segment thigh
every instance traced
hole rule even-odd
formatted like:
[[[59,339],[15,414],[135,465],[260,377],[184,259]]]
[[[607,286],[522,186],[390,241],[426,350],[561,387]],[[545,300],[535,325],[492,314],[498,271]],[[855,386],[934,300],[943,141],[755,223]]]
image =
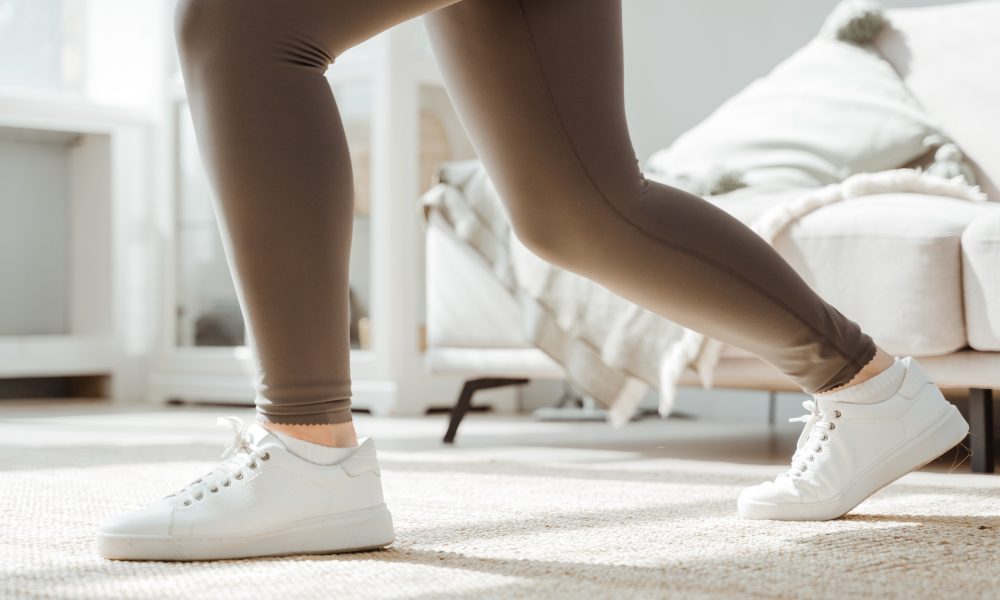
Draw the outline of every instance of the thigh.
[[[554,182],[555,187],[597,186],[599,194],[618,203],[638,202],[644,182],[628,132],[624,106],[621,6],[619,0],[465,0],[423,16],[450,97],[473,144],[510,211],[516,213],[524,202],[557,201],[552,194],[539,193],[540,182]]]

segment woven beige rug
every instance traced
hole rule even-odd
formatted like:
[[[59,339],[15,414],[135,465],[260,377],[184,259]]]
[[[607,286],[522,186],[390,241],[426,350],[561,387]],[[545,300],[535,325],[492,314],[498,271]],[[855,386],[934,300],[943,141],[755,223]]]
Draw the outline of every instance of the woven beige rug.
[[[360,554],[191,563],[106,562],[94,554],[93,529],[102,518],[158,498],[210,468],[220,446],[177,442],[131,446],[0,447],[0,598],[461,598],[716,598],[735,597],[828,598],[1000,598],[1000,477],[916,473],[880,492],[845,519],[823,523],[744,522],[736,519],[734,503],[740,487],[763,480],[773,467],[666,459],[575,463],[516,461],[500,461],[472,452],[382,452],[386,493],[397,524],[397,542],[388,550]]]

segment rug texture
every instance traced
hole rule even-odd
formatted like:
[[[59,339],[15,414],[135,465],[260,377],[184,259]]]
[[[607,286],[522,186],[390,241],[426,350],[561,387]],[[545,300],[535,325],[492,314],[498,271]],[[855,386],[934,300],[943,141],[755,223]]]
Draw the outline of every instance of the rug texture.
[[[397,542],[387,550],[355,554],[186,563],[104,561],[95,554],[94,529],[102,519],[161,497],[211,468],[220,447],[203,444],[0,449],[0,596],[4,598],[566,598],[963,598],[997,598],[1000,592],[1000,486],[995,479],[956,476],[955,486],[912,474],[874,496],[845,519],[821,523],[744,522],[735,517],[735,500],[741,487],[766,479],[754,465],[669,460],[598,463],[508,462],[455,452],[381,452],[386,494],[397,525]]]

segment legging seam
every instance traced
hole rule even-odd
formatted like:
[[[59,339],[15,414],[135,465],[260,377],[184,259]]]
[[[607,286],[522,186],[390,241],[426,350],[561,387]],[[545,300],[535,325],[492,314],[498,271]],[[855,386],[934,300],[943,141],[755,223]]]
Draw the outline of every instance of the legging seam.
[[[352,400],[352,396],[345,396],[347,397],[330,398],[326,398],[310,400],[290,402],[275,402],[273,399],[267,398],[273,403],[272,406],[309,406],[340,402],[349,402]]]
[[[330,406],[307,412],[300,412],[288,413],[281,410],[272,410],[275,408],[281,409],[286,408],[291,408],[299,406],[304,406],[315,407],[323,403],[317,402],[306,405],[289,405],[285,404],[257,405],[258,412],[265,414],[285,417],[292,416],[305,416],[330,414],[347,411],[349,412],[352,408],[350,404],[335,406]]]
[[[351,406],[332,409],[309,412],[299,412],[291,413],[275,412],[257,407],[257,412],[270,418],[272,417],[276,418],[326,416],[352,412]]]
[[[522,0],[517,0],[518,8],[524,24],[531,50],[531,57],[543,86],[560,132],[570,150],[576,164],[598,196],[621,221],[642,235],[696,258],[734,276],[786,311],[822,338],[851,363],[863,369],[858,359],[837,345],[819,329],[814,326],[787,304],[746,276],[711,258],[674,242],[661,238],[632,222],[607,198],[584,163],[566,127],[538,55],[538,49]],[[640,175],[645,182],[645,175]]]

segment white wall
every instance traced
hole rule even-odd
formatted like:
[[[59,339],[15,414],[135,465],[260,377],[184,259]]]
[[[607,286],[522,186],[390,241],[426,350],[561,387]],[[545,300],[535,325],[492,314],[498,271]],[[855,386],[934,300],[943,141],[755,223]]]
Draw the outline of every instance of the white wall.
[[[641,162],[705,117],[720,104],[755,78],[765,74],[775,65],[813,37],[837,0],[623,0],[626,108],[634,145]],[[949,4],[957,0],[883,0],[882,5],[889,8]]]

